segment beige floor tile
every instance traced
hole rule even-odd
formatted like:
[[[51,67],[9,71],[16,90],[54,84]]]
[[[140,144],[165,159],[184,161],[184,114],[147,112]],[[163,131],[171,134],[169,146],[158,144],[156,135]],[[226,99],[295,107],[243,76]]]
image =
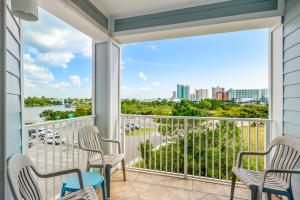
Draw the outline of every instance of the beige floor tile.
[[[196,191],[212,194],[221,195],[226,196],[225,190],[223,186],[224,185],[214,184],[210,183],[196,180],[193,180],[193,190]]]
[[[115,180],[111,182],[111,199],[114,200],[124,200],[138,195],[133,188],[129,182],[127,180],[126,182],[122,180]]]
[[[163,182],[165,177],[163,176],[151,174],[141,173],[139,173],[136,178],[135,181],[138,182],[146,183],[157,184],[162,185]]]
[[[156,190],[161,188],[161,185],[155,184],[144,183],[132,181],[133,182],[130,182],[131,185],[138,194],[143,194],[149,191],[151,191]]]
[[[235,188],[234,197],[241,199],[249,199],[250,197],[250,190],[246,188],[235,187],[237,188]],[[230,196],[230,192],[231,190],[230,186],[224,186],[225,191],[226,195],[227,196],[229,197]]]
[[[180,178],[169,177],[165,177],[162,183],[162,185],[170,187],[180,188],[183,189],[192,190],[193,188],[193,182],[192,180],[188,180]]]
[[[123,172],[122,170],[119,170],[115,171],[112,175],[111,179],[114,180],[123,180]],[[138,174],[138,173],[130,171],[126,171],[126,180],[135,180]]]

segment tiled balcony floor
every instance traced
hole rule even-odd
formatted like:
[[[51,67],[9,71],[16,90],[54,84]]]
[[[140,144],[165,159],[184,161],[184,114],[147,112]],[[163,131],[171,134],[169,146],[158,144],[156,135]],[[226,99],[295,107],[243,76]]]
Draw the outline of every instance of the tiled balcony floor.
[[[122,172],[123,171],[119,170],[114,173],[112,177],[111,188],[111,200],[180,200],[225,200],[229,199],[230,191],[230,186],[223,185],[219,184],[215,184],[204,182],[197,180],[187,180],[183,179],[164,176],[149,174],[138,172],[127,171],[127,180],[125,183],[122,178]],[[236,199],[244,200],[245,199],[250,199],[250,192],[246,189],[237,187],[235,195]]]

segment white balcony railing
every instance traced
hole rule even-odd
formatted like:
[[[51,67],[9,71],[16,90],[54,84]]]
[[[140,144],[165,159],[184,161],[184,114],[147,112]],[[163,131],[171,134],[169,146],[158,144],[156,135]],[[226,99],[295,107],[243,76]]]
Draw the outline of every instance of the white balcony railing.
[[[237,157],[240,151],[262,151],[269,142],[271,120],[262,119],[228,118],[194,117],[158,116],[132,115],[122,115],[121,124],[122,122],[122,135],[126,158],[127,167],[130,169],[149,172],[166,174],[171,176],[175,176],[189,178],[197,178],[226,183],[231,179],[231,169],[236,163]],[[254,170],[261,170],[269,162],[264,158],[253,156],[246,159],[243,167]]]
[[[81,127],[94,124],[94,116],[87,116],[71,119],[54,121],[30,125],[25,126],[25,130],[24,134],[28,134],[28,145],[26,153],[41,172],[49,172],[63,169],[74,168],[80,168],[81,170],[85,170],[87,154],[78,148],[78,131]],[[38,182],[45,199],[55,199],[60,193],[62,180],[66,177],[61,176],[56,178],[46,179],[37,179]]]

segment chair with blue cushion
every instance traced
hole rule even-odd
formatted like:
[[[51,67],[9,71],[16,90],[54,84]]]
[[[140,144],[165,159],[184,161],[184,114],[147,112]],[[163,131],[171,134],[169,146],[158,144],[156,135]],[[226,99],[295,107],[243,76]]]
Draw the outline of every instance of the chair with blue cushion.
[[[119,141],[112,140],[104,138],[97,127],[92,125],[81,128],[78,132],[79,136],[79,147],[84,150],[88,152],[87,172],[92,168],[96,168],[103,169],[105,176],[106,187],[107,197],[110,198],[110,179],[111,169],[115,167],[120,163],[122,163],[124,181],[126,181],[125,160],[125,156],[121,152],[121,146]],[[104,154],[101,147],[101,142],[114,143],[118,145],[119,152],[116,154]]]
[[[97,190],[97,189],[101,187],[102,190],[103,200],[107,199],[106,198],[105,186],[104,177],[99,174],[101,173],[95,172],[84,172],[83,174],[82,172],[83,186],[86,187],[93,187],[96,192]],[[61,197],[64,197],[67,192],[75,192],[79,190],[80,190],[80,186],[79,181],[77,176],[73,175],[74,176],[70,176],[64,181],[63,182],[61,192]]]

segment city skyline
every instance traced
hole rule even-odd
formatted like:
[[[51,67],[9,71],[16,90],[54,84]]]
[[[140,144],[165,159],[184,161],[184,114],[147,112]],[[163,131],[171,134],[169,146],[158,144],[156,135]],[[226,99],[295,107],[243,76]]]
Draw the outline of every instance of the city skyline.
[[[122,98],[135,99],[144,99],[167,98],[172,97],[172,91],[176,90],[176,84],[181,83],[190,85],[190,91],[200,88],[204,88],[209,89],[209,96],[211,96],[211,88],[218,85],[227,88],[245,89],[249,88],[268,88],[268,31],[264,29],[255,30],[217,34],[153,41],[138,43],[126,44],[122,46],[122,75],[121,79],[122,91],[121,89]]]
[[[217,85],[228,88],[268,88],[268,33],[267,29],[254,30],[207,35],[128,44],[122,44],[121,73],[121,98],[151,99],[156,98],[171,98],[170,91],[174,90],[174,86],[179,82],[191,84],[190,92],[200,88],[211,88]],[[24,82],[25,96],[44,96],[62,98],[71,97],[90,98],[92,94],[92,41],[88,37],[44,10],[40,8],[40,20],[34,23],[24,22]],[[211,96],[211,90],[207,96]]]

